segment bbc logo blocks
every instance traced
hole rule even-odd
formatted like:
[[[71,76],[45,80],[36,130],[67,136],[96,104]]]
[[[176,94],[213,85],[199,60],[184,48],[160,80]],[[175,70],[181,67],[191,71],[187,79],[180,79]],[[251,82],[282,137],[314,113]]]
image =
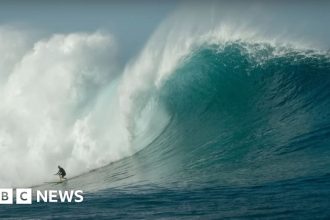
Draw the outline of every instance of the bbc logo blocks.
[[[13,189],[0,189],[0,204],[13,204]]]
[[[32,204],[32,189],[16,189],[16,204]]]
[[[23,189],[16,189],[16,204],[32,204],[32,189],[25,189],[21,188]],[[0,189],[0,204],[13,204],[13,199],[14,201],[13,194],[13,189]]]
[[[70,203],[72,202],[79,203],[83,202],[84,199],[82,190],[63,190],[65,191],[59,190],[37,190],[33,192],[31,188],[19,188],[15,189],[7,188],[0,189],[0,205],[5,204],[32,204],[32,193],[35,193],[36,193],[35,202],[56,203],[58,202],[65,203],[65,202]]]

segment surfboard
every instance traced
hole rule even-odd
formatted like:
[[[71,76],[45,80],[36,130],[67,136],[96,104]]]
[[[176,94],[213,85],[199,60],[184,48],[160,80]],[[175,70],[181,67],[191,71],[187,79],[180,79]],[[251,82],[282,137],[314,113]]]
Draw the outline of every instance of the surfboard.
[[[64,182],[68,180],[66,179],[62,181],[60,181],[46,182],[43,183],[52,184],[59,184]]]

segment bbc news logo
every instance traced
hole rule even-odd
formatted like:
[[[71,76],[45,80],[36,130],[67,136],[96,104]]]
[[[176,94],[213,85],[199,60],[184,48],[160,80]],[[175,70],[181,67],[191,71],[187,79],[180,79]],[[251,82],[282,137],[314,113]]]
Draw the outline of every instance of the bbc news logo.
[[[54,203],[61,202],[59,203],[70,202],[68,203],[74,202],[78,203],[83,202],[84,198],[83,197],[83,191],[81,190],[72,190],[68,191],[54,190],[46,190],[42,191],[38,190],[36,192],[36,201],[37,203],[44,202]],[[30,188],[19,188],[15,190],[16,199],[15,204],[32,204],[32,189]],[[3,204],[14,204],[14,190],[10,188],[6,188],[8,189],[0,189],[0,205]]]

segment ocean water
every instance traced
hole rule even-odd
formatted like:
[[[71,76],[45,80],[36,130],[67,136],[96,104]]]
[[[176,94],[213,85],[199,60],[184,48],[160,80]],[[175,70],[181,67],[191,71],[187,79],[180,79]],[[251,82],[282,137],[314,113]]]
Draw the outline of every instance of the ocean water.
[[[52,79],[62,79],[58,85],[55,81],[46,88],[37,84],[35,90],[26,90],[17,102],[5,101],[0,110],[0,118],[5,119],[0,127],[0,133],[3,155],[19,158],[25,151],[28,158],[18,163],[11,163],[10,169],[16,174],[15,178],[3,174],[0,183],[6,186],[33,186],[33,191],[49,189],[63,190],[80,189],[84,191],[84,201],[80,203],[38,203],[34,200],[33,205],[0,205],[0,217],[12,219],[181,219],[329,219],[330,212],[330,51],[311,47],[298,47],[293,44],[279,43],[243,37],[215,38],[207,33],[201,37],[181,34],[159,46],[162,31],[157,33],[134,62],[128,65],[119,77],[102,78],[98,81],[94,78],[95,72],[109,68],[105,64],[90,75],[77,73],[74,67],[86,63],[88,56],[71,62],[70,57],[65,62],[70,70],[64,69],[69,77],[65,79],[56,72],[46,72],[42,82]],[[34,73],[24,75],[18,69],[2,88],[0,95],[12,99],[12,92],[36,83]],[[72,43],[78,39],[78,51],[87,38],[88,45],[108,45],[107,50],[112,50],[108,38],[98,34],[90,35],[62,37]],[[61,184],[51,184],[43,183],[53,178],[47,176],[59,157],[67,171],[69,180]],[[26,166],[24,162],[37,158],[40,174],[45,175],[34,180],[28,179],[37,168]],[[31,113],[35,110],[30,103],[38,103],[38,107],[47,105],[51,97],[53,110],[46,108],[41,117]],[[36,51],[49,52],[45,44],[58,46],[57,38],[39,43]],[[16,130],[16,119],[30,125],[29,129]],[[38,57],[28,57],[24,60],[31,66]],[[61,97],[52,93],[53,85],[55,89],[62,89]],[[8,154],[7,145],[21,153]],[[25,110],[7,113],[13,106]],[[59,58],[51,61],[62,64],[63,60],[59,51]],[[59,86],[66,82],[75,91]],[[16,132],[4,132],[6,125]],[[26,142],[26,151],[18,146]],[[58,116],[63,116],[63,123],[58,121]],[[74,47],[72,56],[78,56]]]
[[[186,57],[162,86],[157,99],[171,115],[171,119],[165,128],[150,144],[134,155],[86,174],[74,178],[60,185],[42,185],[34,189],[86,189],[84,203],[72,204],[35,203],[29,206],[17,206],[1,207],[1,217],[52,218],[95,218],[134,219],[156,218],[197,219],[237,218],[302,219],[325,219],[329,217],[330,193],[330,151],[330,113],[330,65],[329,54],[320,54],[314,51],[303,51],[286,48],[277,48],[264,44],[249,44],[242,42],[234,42],[223,45],[202,45]]]

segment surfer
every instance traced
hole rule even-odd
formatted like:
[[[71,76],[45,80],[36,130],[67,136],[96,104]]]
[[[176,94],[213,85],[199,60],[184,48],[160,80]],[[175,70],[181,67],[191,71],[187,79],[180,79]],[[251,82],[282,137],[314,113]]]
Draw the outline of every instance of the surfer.
[[[67,175],[66,174],[65,170],[61,167],[59,165],[58,167],[59,171],[54,175],[59,175],[60,179],[61,182],[63,179],[68,179],[64,177]]]

